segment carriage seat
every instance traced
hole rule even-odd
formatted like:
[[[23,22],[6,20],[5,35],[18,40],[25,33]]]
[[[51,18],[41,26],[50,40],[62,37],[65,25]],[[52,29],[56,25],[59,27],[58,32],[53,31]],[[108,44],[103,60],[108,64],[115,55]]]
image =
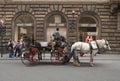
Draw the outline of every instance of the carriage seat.
[[[40,43],[42,47],[47,47],[49,42],[40,42]]]

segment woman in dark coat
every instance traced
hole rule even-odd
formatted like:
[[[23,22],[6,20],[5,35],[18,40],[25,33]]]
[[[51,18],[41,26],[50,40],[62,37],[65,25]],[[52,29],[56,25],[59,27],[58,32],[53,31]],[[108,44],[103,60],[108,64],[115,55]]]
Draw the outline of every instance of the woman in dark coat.
[[[9,53],[9,58],[12,58],[14,54],[14,50],[12,41],[10,40],[8,47]]]

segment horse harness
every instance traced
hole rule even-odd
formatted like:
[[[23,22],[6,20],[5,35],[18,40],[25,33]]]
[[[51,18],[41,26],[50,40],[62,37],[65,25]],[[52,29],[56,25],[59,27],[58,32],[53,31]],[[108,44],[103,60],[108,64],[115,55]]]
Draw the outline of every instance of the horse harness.
[[[97,47],[98,48],[94,49],[92,46],[92,44],[93,43],[89,42],[90,49],[90,53],[91,55],[93,50],[99,50],[98,51],[99,53],[100,49],[100,48],[96,40],[95,43]]]
[[[90,54],[92,54],[93,47],[92,46],[90,42],[88,43],[90,47]]]
[[[92,54],[92,51],[95,50],[97,50],[92,47],[92,43],[90,42],[89,42],[90,50],[90,54]],[[98,41],[95,41],[98,51],[99,52],[101,48],[99,46],[97,42]],[[105,42],[105,45],[108,46],[108,44],[106,40],[104,38]]]

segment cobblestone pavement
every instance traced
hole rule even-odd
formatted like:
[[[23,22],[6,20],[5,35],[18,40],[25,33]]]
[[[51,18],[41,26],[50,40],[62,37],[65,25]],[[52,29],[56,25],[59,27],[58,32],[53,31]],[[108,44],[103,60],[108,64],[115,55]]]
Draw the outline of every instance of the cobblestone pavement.
[[[94,59],[97,60],[120,60],[120,55],[116,54],[96,54],[98,55],[94,56]],[[10,56],[8,54],[4,54],[3,57],[0,57],[0,60],[14,60],[18,59],[19,60],[21,58],[15,57],[11,58],[7,57]],[[86,54],[82,57],[79,57],[79,59],[84,60],[86,60],[90,58],[89,55],[90,54]],[[49,59],[50,58],[50,54],[46,53],[45,55],[46,57],[45,58]],[[43,56],[43,58],[44,58],[44,57]]]
[[[27,67],[24,65],[22,63],[20,59],[21,58],[8,58],[8,56],[7,54],[0,58],[0,81],[120,81],[120,76],[119,78],[120,72],[120,55],[114,55],[100,54],[96,56],[95,55],[94,62],[94,67],[90,67],[89,62],[89,57],[90,56],[86,55],[85,56],[80,58],[81,64],[81,66],[79,67],[73,66],[72,62],[69,63],[65,65],[57,65],[49,63],[50,64],[40,64],[33,66]]]

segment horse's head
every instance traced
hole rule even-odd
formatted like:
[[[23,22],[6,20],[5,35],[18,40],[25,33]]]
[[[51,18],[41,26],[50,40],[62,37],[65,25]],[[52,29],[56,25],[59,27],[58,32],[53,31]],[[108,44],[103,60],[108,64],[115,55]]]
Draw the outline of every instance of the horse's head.
[[[104,45],[103,48],[109,50],[111,50],[110,46],[108,41],[104,39],[101,39],[104,41]]]

